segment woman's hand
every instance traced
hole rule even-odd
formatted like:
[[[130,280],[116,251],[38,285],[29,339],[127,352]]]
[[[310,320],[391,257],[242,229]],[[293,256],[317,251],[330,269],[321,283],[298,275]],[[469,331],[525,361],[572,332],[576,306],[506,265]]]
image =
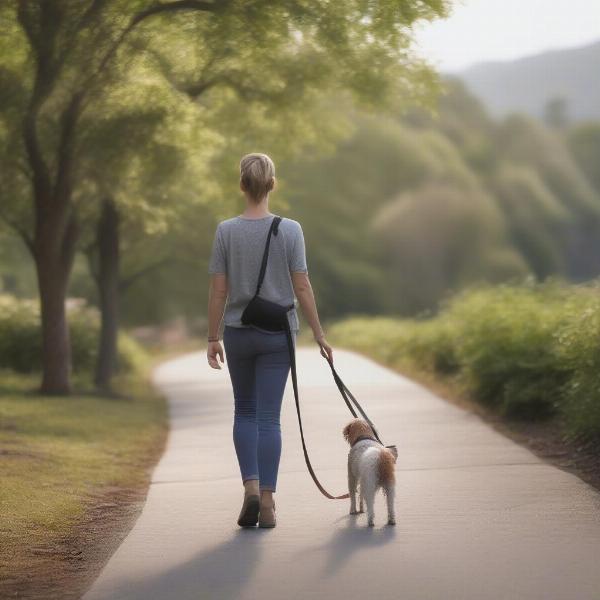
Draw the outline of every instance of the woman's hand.
[[[324,334],[319,334],[321,335],[315,336],[315,340],[320,347],[320,352],[323,357],[327,359],[331,362],[333,362],[333,350],[331,346],[326,342]]]
[[[217,359],[219,356],[221,363],[224,363],[224,355],[222,346],[219,341],[215,341],[208,343],[207,355],[208,363],[213,369],[220,369],[222,368]]]

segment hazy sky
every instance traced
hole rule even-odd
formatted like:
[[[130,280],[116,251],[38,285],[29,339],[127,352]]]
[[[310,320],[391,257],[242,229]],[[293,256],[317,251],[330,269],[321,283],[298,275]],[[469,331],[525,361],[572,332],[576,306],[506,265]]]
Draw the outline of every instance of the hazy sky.
[[[600,0],[458,0],[449,19],[423,26],[417,33],[418,49],[443,71],[458,70],[480,61],[512,59],[550,49],[579,46],[600,39]]]

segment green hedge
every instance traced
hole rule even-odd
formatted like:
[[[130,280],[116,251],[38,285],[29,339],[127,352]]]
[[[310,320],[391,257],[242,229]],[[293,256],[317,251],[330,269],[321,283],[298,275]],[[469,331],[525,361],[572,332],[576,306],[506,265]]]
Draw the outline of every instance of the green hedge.
[[[39,302],[30,300],[18,300],[8,295],[0,295],[0,369],[10,369],[23,374],[41,371],[41,346]],[[99,328],[99,315],[95,309],[83,305],[68,310],[68,317],[72,348],[73,370],[75,374],[93,374],[97,357]],[[125,334],[119,334],[119,367],[121,372],[130,372],[138,369],[145,359],[145,353],[141,346]]]
[[[397,320],[386,318],[353,318],[332,326],[331,335],[333,342],[364,352],[393,367],[417,369],[445,377],[456,377],[474,399],[506,417],[533,420],[559,414],[564,415],[570,434],[587,438],[600,437],[600,287],[596,284],[577,286],[552,282],[545,284],[479,287],[459,294],[445,304],[437,316],[426,320]]]

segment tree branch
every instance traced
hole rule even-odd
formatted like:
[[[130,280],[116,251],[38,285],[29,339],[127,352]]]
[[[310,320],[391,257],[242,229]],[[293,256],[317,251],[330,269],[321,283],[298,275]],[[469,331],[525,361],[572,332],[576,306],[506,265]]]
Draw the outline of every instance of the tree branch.
[[[220,78],[216,77],[211,79],[203,81],[201,80],[193,84],[182,87],[182,91],[186,94],[191,98],[195,100],[199,98],[206,91],[219,83],[219,79]]]
[[[88,265],[89,271],[92,277],[97,285],[99,284],[99,273],[97,255],[98,245],[95,240],[87,245],[83,250],[83,252],[87,258]]]
[[[10,227],[16,232],[23,241],[33,257],[35,256],[34,251],[34,244],[33,240],[28,231],[17,222],[17,221],[10,218],[7,215],[0,211],[0,218]]]
[[[36,59],[36,70],[33,88],[22,126],[22,133],[26,150],[33,176],[34,196],[37,210],[41,211],[48,197],[51,182],[49,170],[42,153],[37,130],[37,119],[40,108],[53,89],[57,79],[57,70],[53,60],[55,43],[60,17],[52,7],[53,3],[43,3],[40,9],[40,22],[37,28],[34,23],[27,0],[20,0],[17,12],[17,18],[28,39]]]
[[[209,12],[215,12],[225,3],[209,2],[198,0],[177,0],[169,2],[158,2],[151,6],[141,11],[134,16],[129,27],[133,27],[142,21],[151,16],[168,12],[174,12],[184,10],[191,10]]]
[[[230,2],[230,0],[223,0],[220,2],[208,2],[201,0],[177,0],[170,2],[158,2],[134,15],[125,28],[117,37],[115,41],[106,53],[95,72],[90,76],[87,83],[84,87],[85,89],[95,77],[102,73],[126,38],[138,25],[150,17],[170,12],[185,11],[183,10],[215,13],[224,9]]]
[[[83,92],[75,92],[71,98],[61,117],[62,124],[57,159],[57,174],[53,192],[54,200],[59,203],[70,195],[72,183],[73,161],[74,155],[76,126],[80,115]]]
[[[41,210],[50,189],[50,175],[48,167],[42,155],[38,138],[36,121],[37,111],[35,105],[30,105],[23,123],[23,136],[25,146],[33,174],[32,180],[35,193],[34,194],[35,202],[37,210]]]
[[[119,289],[123,292],[130,288],[136,281],[148,274],[168,264],[175,262],[173,258],[164,258],[149,265],[139,270],[135,273],[126,278],[122,278],[119,284]]]
[[[82,16],[77,26],[77,32],[89,26],[93,21],[96,15],[100,13],[105,6],[108,0],[92,0],[89,6],[85,11]]]
[[[56,64],[59,66],[65,63],[67,58],[76,46],[79,39],[78,34],[82,31],[94,24],[95,20],[107,3],[107,0],[92,0],[79,19],[73,22],[72,26],[68,28],[63,36],[66,41],[61,49],[57,54]]]
[[[75,256],[75,249],[77,241],[79,237],[80,229],[80,225],[75,211],[73,209],[68,218],[62,238],[61,250],[61,260],[65,269],[70,270]]]

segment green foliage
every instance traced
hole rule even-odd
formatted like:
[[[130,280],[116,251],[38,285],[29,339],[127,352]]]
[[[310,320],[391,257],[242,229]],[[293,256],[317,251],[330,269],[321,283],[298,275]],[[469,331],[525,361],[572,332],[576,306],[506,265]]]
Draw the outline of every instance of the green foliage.
[[[552,274],[563,273],[565,269],[565,259],[557,242],[561,235],[561,228],[569,222],[569,213],[554,194],[549,190],[537,172],[528,167],[519,167],[507,165],[500,169],[491,182],[499,205],[505,216],[508,230],[514,244],[518,248],[534,274],[541,280]]]
[[[239,196],[236,167],[241,154],[260,149],[268,152],[278,161],[330,148],[351,129],[349,105],[394,111],[413,102],[429,102],[437,83],[434,71],[412,51],[412,27],[417,23],[447,15],[449,0],[417,0],[329,3],[320,0],[248,3],[243,0],[209,3],[154,2],[147,0],[82,3],[53,3],[42,11],[42,0],[22,4],[12,3],[0,6],[0,141],[5,153],[0,155],[0,217],[28,238],[34,230],[31,172],[40,166],[30,163],[22,140],[24,115],[28,112],[50,180],[58,180],[55,173],[64,167],[59,149],[69,105],[76,96],[83,100],[66,149],[74,149],[69,169],[72,198],[63,199],[77,212],[82,232],[80,245],[96,263],[92,241],[100,203],[109,198],[120,211],[124,280],[137,280],[125,301],[125,315],[141,313],[133,309],[139,289],[138,276],[151,274],[151,282],[176,280],[181,295],[173,297],[168,286],[152,286],[155,304],[144,311],[148,318],[160,320],[197,303],[198,286],[190,275],[192,262],[208,250],[198,234],[221,217],[230,216]],[[372,270],[370,257],[362,259],[359,272],[369,277],[368,284],[377,285],[382,277]],[[353,293],[362,290],[358,274],[348,287]],[[355,274],[347,262],[343,278]],[[78,277],[76,289],[87,287]],[[338,256],[333,271],[343,259]],[[35,82],[40,71],[44,80]]]
[[[30,261],[30,256],[26,247],[21,240],[9,232],[4,232],[0,230],[0,294],[4,293],[22,297],[30,297],[35,294],[37,282],[36,281],[34,265]]]
[[[420,371],[457,379],[474,399],[500,414],[510,418],[529,420],[543,419],[553,415],[564,417],[569,435],[587,439],[600,437],[600,298],[598,285],[571,286],[557,282],[542,284],[488,286],[467,290],[449,300],[438,315],[430,319],[412,320],[356,318],[339,322],[331,328],[330,337],[335,343],[364,352],[385,363],[400,369]]]
[[[434,320],[408,321],[406,326],[409,333],[403,345],[405,356],[418,369],[446,376],[458,373],[460,366],[457,341],[459,334],[456,322],[447,318],[439,317]]]
[[[598,275],[600,260],[600,224],[594,215],[600,208],[600,196],[592,189],[584,170],[574,159],[562,135],[528,119],[516,116],[500,123],[493,121],[481,105],[457,81],[446,81],[446,93],[439,98],[437,115],[432,116],[421,110],[394,116],[368,116],[341,105],[352,117],[354,127],[329,155],[287,160],[280,171],[285,185],[280,193],[289,200],[290,214],[304,225],[311,272],[323,314],[327,317],[356,313],[416,315],[425,310],[435,310],[446,295],[480,282],[509,282],[533,274],[539,282],[556,275],[579,280]]]
[[[365,352],[376,360],[388,364],[392,363],[405,357],[404,348],[404,342],[409,338],[407,321],[385,317],[350,316],[346,320],[335,323],[329,329],[329,336],[344,346]]]
[[[566,367],[557,357],[555,346],[555,335],[568,317],[563,308],[565,296],[562,290],[549,287],[537,288],[502,286],[492,289],[484,289],[468,292],[455,299],[448,308],[447,317],[460,324],[460,343],[456,349],[463,376],[475,399],[496,409],[508,417],[535,418],[547,416],[553,413],[566,375]]]
[[[374,219],[374,232],[387,251],[390,281],[398,312],[409,315],[425,309],[434,309],[439,301],[449,289],[459,289],[470,282],[479,280],[500,281],[523,275],[527,272],[518,255],[506,247],[502,217],[492,200],[479,190],[465,190],[446,184],[424,186],[415,192],[401,195],[397,200],[384,206]]]
[[[459,149],[465,162],[471,166],[475,172],[485,172],[494,163],[495,153],[493,146],[493,134],[497,124],[491,119],[482,103],[467,91],[466,87],[459,79],[449,78],[444,81],[444,92],[439,98],[437,104],[437,118],[433,119],[418,108],[413,110],[408,117],[408,121],[418,127],[437,130],[455,149]]]
[[[450,3],[429,1],[323,3],[318,0],[250,3],[235,0],[218,11],[162,10],[133,27],[97,81],[91,83],[76,135],[77,168],[74,172],[74,203],[82,224],[81,247],[90,248],[100,201],[110,196],[121,213],[123,316],[126,323],[160,322],[182,314],[193,318],[207,289],[203,276],[216,220],[241,210],[237,166],[240,156],[249,151],[267,151],[278,167],[278,190],[271,198],[271,209],[301,221],[306,236],[309,268],[323,317],[356,313],[413,315],[436,308],[447,294],[482,281],[504,282],[532,274],[540,281],[557,274],[577,281],[597,275],[600,263],[600,200],[595,178],[597,159],[594,125],[583,126],[568,136],[520,115],[497,123],[458,80],[446,79],[434,113],[408,108],[414,100],[432,105],[436,76],[410,50],[411,26],[419,20],[444,16]],[[5,154],[0,157],[0,213],[26,231],[32,231],[31,194],[20,125],[35,70],[27,40],[12,8],[2,8],[0,47],[0,137]],[[65,44],[67,28],[80,32],[65,47],[67,59],[40,116],[40,134],[48,158],[55,152],[61,111],[80,78],[94,69],[133,14],[150,6],[148,1],[117,1],[108,15],[100,2],[87,27],[77,30],[84,8],[66,4],[56,39]],[[73,290],[94,303],[96,296],[77,261]]]
[[[570,433],[600,440],[600,286],[595,286],[588,291],[585,305],[570,313],[570,318],[559,334],[559,342],[560,358],[565,361],[572,374],[565,388],[565,397],[564,408]]]
[[[7,295],[0,295],[0,369],[10,369],[22,373],[40,372],[41,366],[41,343],[39,305],[37,301],[19,300]],[[85,306],[75,306],[68,311],[68,315],[73,358],[73,370],[75,374],[90,375],[95,367],[98,345],[99,321],[97,311]],[[119,366],[122,373],[138,372],[144,365],[145,353],[139,345],[125,334],[121,334],[119,341]]]
[[[598,166],[600,163],[600,123],[594,122],[579,125],[569,133],[568,138],[569,145],[578,164],[594,186],[596,191],[600,193],[600,170]]]
[[[597,195],[584,174],[579,168],[565,143],[558,133],[544,128],[542,124],[522,116],[511,116],[502,123],[497,132],[496,139],[500,155],[512,162],[533,166],[545,180],[548,187],[564,205],[567,210],[580,217],[597,219],[600,214],[600,203]]]

